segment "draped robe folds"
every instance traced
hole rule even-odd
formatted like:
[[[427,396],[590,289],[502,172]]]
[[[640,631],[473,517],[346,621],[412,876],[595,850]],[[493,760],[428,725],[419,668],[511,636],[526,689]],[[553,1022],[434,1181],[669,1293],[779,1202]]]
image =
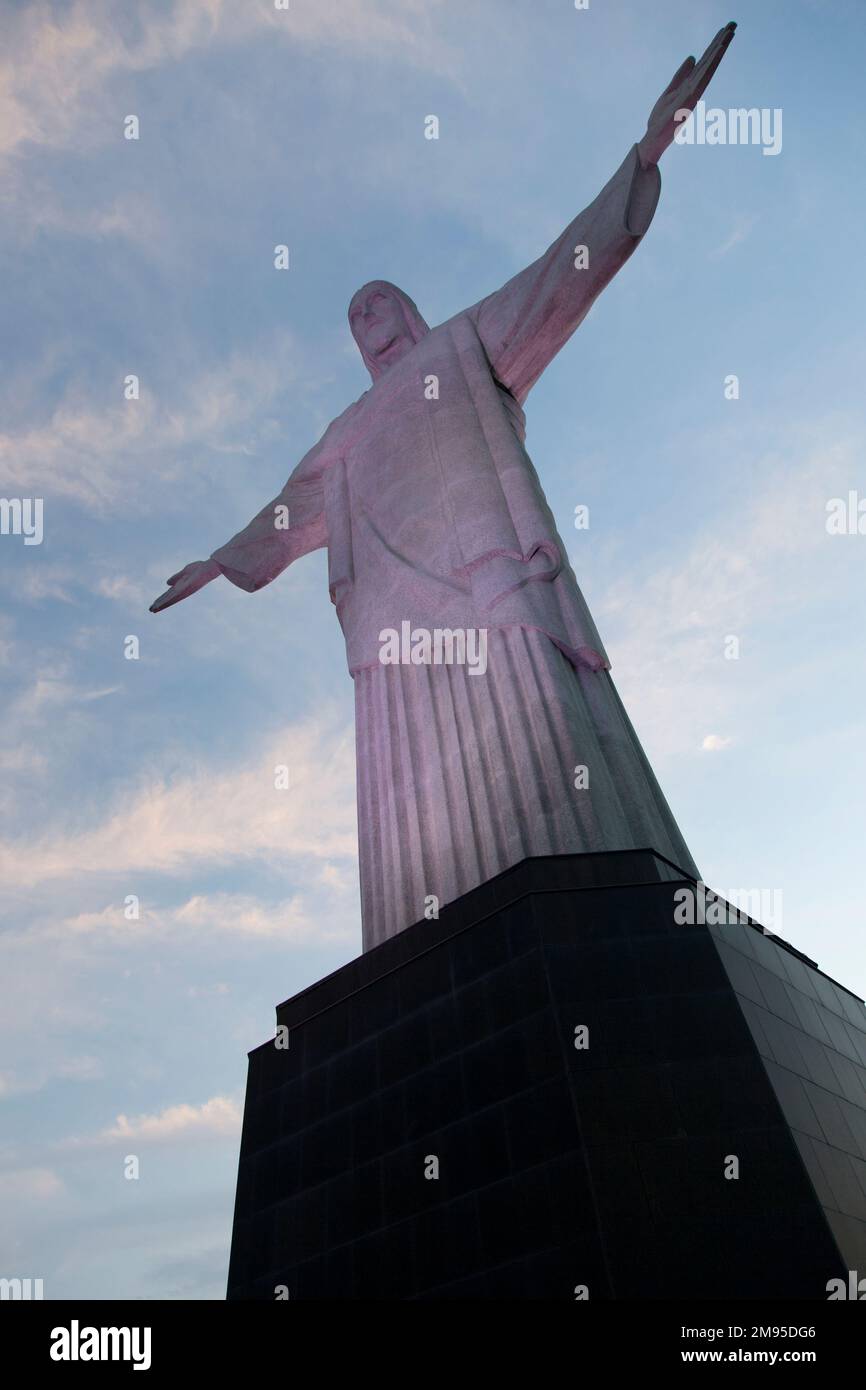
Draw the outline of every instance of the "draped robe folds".
[[[409,298],[393,287],[414,346],[383,372],[368,360],[374,385],[336,419],[293,472],[281,493],[213,557],[230,581],[251,592],[267,584],[300,555],[327,545],[330,593],[345,637],[349,670],[355,681],[359,843],[364,950],[420,919],[432,897],[441,906],[528,855],[652,847],[696,878],[697,871],[608,674],[609,662],[525,447],[524,400],[535,381],[639,242],[653,217],[661,188],[658,168],[642,169],[634,146],[609,183],[540,258],[494,293],[430,331]],[[410,630],[487,630],[487,668],[482,675],[460,665],[383,665],[381,633]]]

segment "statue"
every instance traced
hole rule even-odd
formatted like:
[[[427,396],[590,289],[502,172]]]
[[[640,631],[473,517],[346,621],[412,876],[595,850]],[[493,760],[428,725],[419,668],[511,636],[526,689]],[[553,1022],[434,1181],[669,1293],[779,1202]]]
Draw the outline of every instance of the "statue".
[[[652,220],[660,191],[658,163],[685,112],[693,111],[734,36],[733,22],[718,33],[699,62],[687,57],[653,108],[645,133],[598,196],[541,257],[496,291],[431,331],[409,296],[385,280],[359,288],[349,304],[349,325],[372,378],[372,386],[337,419],[296,467],[279,495],[225,545],[175,574],[150,610],[159,613],[221,575],[250,593],[269,583],[298,557],[327,546],[330,592],[344,635],[355,691],[359,846],[364,950],[369,949],[527,856],[649,847],[695,878],[700,877],[608,674],[610,665],[524,445],[524,403],[531,388],[640,241]]]

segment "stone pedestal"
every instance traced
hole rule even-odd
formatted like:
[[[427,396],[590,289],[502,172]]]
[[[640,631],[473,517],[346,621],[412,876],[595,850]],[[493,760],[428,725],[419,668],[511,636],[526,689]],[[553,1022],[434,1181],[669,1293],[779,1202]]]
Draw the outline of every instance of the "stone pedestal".
[[[827,1280],[866,1270],[866,1012],[862,1003],[797,952],[751,923],[683,924],[683,890],[695,885],[650,850],[527,860],[278,1006],[277,1023],[288,1028],[288,1049],[268,1043],[251,1052],[228,1289],[228,1299],[386,1299],[574,1299],[580,1287],[593,1299],[827,1298]]]

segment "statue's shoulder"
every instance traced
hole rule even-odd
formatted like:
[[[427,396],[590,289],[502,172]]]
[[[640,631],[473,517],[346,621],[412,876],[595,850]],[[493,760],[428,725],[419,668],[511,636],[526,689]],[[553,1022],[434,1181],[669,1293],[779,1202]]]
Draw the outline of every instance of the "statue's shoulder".
[[[369,388],[330,422],[311,453],[318,461],[320,467],[324,467],[338,457],[347,434],[361,412],[370,394]]]
[[[362,409],[371,396],[373,389],[371,385],[337,417],[332,423],[334,427],[350,423]]]

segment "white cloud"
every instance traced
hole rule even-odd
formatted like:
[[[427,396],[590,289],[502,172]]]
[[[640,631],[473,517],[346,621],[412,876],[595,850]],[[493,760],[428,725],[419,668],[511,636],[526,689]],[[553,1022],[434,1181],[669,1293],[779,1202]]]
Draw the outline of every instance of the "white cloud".
[[[676,533],[654,573],[645,564],[627,568],[605,588],[596,617],[613,653],[613,675],[627,708],[639,711],[641,733],[654,759],[700,749],[708,725],[727,726],[738,743],[737,719],[744,719],[751,700],[776,698],[775,682],[789,682],[791,670],[826,657],[801,644],[787,650],[783,664],[768,663],[779,625],[824,601],[835,605],[851,575],[837,568],[851,562],[825,531],[825,499],[843,491],[859,473],[864,444],[859,434],[834,438],[834,422],[817,422],[812,430],[791,426],[790,437],[779,443],[784,465],[772,458],[756,457],[750,471],[752,485],[737,511],[708,516],[688,531]],[[726,641],[731,634],[740,640],[740,659],[725,660]],[[764,660],[758,681],[753,674],[752,658]]]
[[[0,1099],[31,1093],[39,1090],[53,1079],[69,1080],[83,1082],[101,1080],[104,1074],[103,1064],[98,1058],[88,1055],[74,1055],[66,1057],[52,1057],[50,1065],[41,1064],[33,1058],[31,1052],[29,1074],[17,1073],[8,1070],[0,1074]]]
[[[104,1072],[104,1067],[101,1059],[88,1055],[79,1055],[61,1059],[58,1063],[57,1070],[57,1075],[63,1078],[80,1081],[90,1081],[102,1079]]]
[[[116,575],[101,578],[97,583],[96,592],[101,596],[136,608],[142,611],[147,608],[152,600],[150,589],[147,584],[134,582],[126,576]]]
[[[138,6],[133,20],[118,0],[75,0],[60,11],[45,0],[38,0],[7,20],[0,74],[0,155],[33,148],[102,143],[122,137],[120,123],[128,110],[108,109],[102,91],[113,77],[183,62],[197,51],[222,44],[239,44],[258,34],[270,41],[367,50],[398,49],[401,59],[428,70],[447,71],[449,59],[431,24],[431,9],[438,7],[434,0],[315,0],[314,4],[293,3],[288,11],[276,11],[272,3],[239,3],[235,0],[175,0],[159,10]]]
[[[43,563],[38,564],[32,563],[11,572],[8,582],[9,587],[23,602],[36,603],[48,600],[70,603],[74,602],[73,591],[74,578],[68,567]]]
[[[5,1171],[0,1174],[0,1183],[5,1201],[9,1203],[34,1201],[39,1202],[47,1201],[64,1193],[64,1185],[59,1176],[50,1169],[42,1167],[29,1168]]]
[[[72,1137],[60,1142],[59,1148],[91,1148],[107,1146],[119,1142],[134,1142],[138,1144],[171,1142],[179,1140],[214,1138],[233,1138],[239,1134],[242,1120],[242,1110],[235,1100],[225,1096],[216,1096],[200,1105],[180,1104],[171,1106],[156,1114],[144,1114],[132,1117],[120,1114],[112,1125],[92,1136]]]
[[[730,233],[723,243],[710,252],[710,259],[720,259],[726,255],[733,249],[746,241],[757,221],[756,217],[742,214],[737,217]]]
[[[151,909],[144,905],[138,921],[127,920],[121,903],[111,905],[99,911],[82,913],[63,921],[63,931],[81,934],[106,934],[130,936],[142,931],[150,942],[156,932],[176,936],[187,936],[194,932],[217,932],[245,937],[276,938],[285,946],[330,940],[351,940],[356,933],[347,926],[335,926],[319,901],[314,908],[302,894],[274,904],[249,895],[218,893],[196,895],[175,907]]]
[[[701,748],[706,751],[720,751],[730,746],[733,740],[728,737],[723,737],[715,734],[711,734],[702,739]]]
[[[32,775],[42,772],[46,766],[47,760],[45,755],[33,749],[19,746],[4,749],[0,747],[0,771],[17,774]]]
[[[101,513],[121,505],[150,505],[154,494],[154,478],[169,479],[178,475],[177,451],[196,446],[227,453],[254,453],[260,428],[270,429],[265,410],[293,377],[300,358],[293,335],[283,330],[255,354],[234,353],[226,359],[200,368],[185,377],[178,363],[179,393],[171,402],[158,401],[143,381],[139,401],[124,401],[122,372],[117,377],[114,404],[98,406],[71,387],[47,422],[0,435],[0,461],[7,490],[19,488],[26,494],[73,498],[93,512]],[[51,538],[51,507],[46,508],[46,534]]]
[[[186,993],[188,997],[193,999],[226,996],[231,992],[230,987],[226,982],[218,982],[211,986],[201,985],[194,985],[188,986]]]
[[[40,882],[91,875],[115,878],[141,872],[173,874],[195,866],[259,859],[280,870],[301,855],[319,860],[354,859],[357,851],[354,794],[354,731],[327,713],[288,727],[254,758],[248,755],[235,769],[222,773],[203,767],[176,777],[153,775],[148,783],[127,794],[101,824],[76,834],[48,834],[42,838],[0,842],[0,880]],[[290,788],[279,791],[275,786],[275,767],[288,765]],[[253,931],[255,916],[251,909],[247,919]]]
[[[85,206],[75,206],[71,198],[49,183],[32,177],[32,165],[24,162],[21,167],[9,169],[5,175],[4,202],[15,211],[14,220],[7,229],[7,236],[31,243],[38,233],[46,233],[64,241],[77,237],[102,241],[112,238],[120,238],[134,245],[137,250],[152,255],[165,247],[172,227],[165,211],[151,193],[118,193],[102,206],[96,199]]]
[[[103,699],[118,692],[122,687],[118,685],[92,689],[78,687],[50,673],[38,675],[32,684],[9,706],[8,715],[10,721],[24,715],[31,717],[36,716],[49,709],[77,704],[84,704]]]

